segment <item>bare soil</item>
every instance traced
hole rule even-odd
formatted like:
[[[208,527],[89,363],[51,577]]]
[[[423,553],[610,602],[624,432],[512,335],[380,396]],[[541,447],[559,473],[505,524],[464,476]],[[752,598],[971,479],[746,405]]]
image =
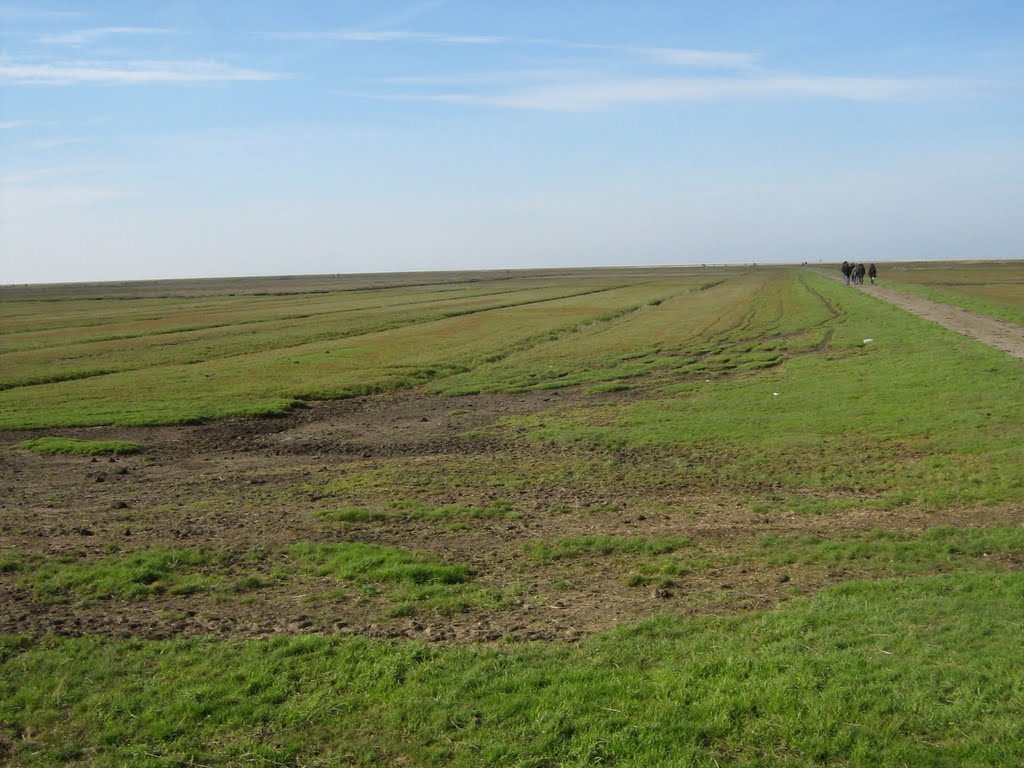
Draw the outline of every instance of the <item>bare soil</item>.
[[[13,447],[36,433],[0,433],[0,555],[41,556],[93,562],[111,554],[156,546],[195,547],[223,553],[222,570],[251,574],[254,553],[261,553],[260,568],[269,569],[291,543],[361,541],[431,553],[449,563],[469,563],[478,583],[507,595],[501,608],[387,618],[387,601],[332,579],[301,575],[242,593],[163,595],[137,601],[37,601],[19,572],[0,573],[0,633],[130,636],[156,638],[210,634],[227,637],[260,637],[281,633],[355,633],[379,637],[410,637],[449,642],[572,638],[663,612],[691,614],[762,608],[858,575],[854,572],[766,565],[729,556],[767,533],[823,535],[878,529],[919,531],[943,523],[966,525],[1021,523],[1024,509],[882,511],[868,506],[834,515],[754,512],[742,495],[694,485],[627,483],[613,489],[602,483],[539,481],[522,487],[495,487],[479,478],[422,487],[415,498],[425,504],[485,507],[498,498],[510,502],[519,518],[475,518],[462,521],[399,518],[361,523],[332,523],[316,513],[353,504],[322,491],[332,482],[404,461],[403,467],[458,465],[469,457],[488,457],[511,472],[555,459],[569,466],[596,457],[588,448],[551,446],[521,440],[507,430],[467,436],[510,415],[535,413],[553,407],[636,396],[628,392],[589,395],[574,391],[448,398],[410,392],[314,404],[279,419],[232,419],[190,427],[73,429],[46,433],[90,439],[127,439],[143,444],[144,454],[109,458],[39,455]],[[609,555],[537,563],[523,545],[583,535],[688,537],[706,554],[723,556],[710,565],[656,586],[628,586],[637,564],[631,556]],[[618,465],[641,467],[664,459],[645,452],[620,451],[612,457]],[[403,496],[384,487],[364,490],[358,501],[380,507]]]

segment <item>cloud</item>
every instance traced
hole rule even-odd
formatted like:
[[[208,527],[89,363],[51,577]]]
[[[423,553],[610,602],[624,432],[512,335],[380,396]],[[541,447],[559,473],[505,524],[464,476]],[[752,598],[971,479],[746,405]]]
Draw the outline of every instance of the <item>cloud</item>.
[[[214,61],[140,61],[118,62],[86,61],[49,64],[27,64],[0,60],[0,84],[15,85],[73,85],[80,84],[125,85],[155,83],[195,83],[225,81],[261,81],[287,79],[288,75],[271,72],[240,68]]]
[[[62,33],[45,34],[38,37],[36,41],[46,44],[79,46],[112,37],[127,36],[168,36],[178,34],[176,30],[163,28],[147,27],[104,27],[78,30]]]
[[[0,121],[0,130],[5,130],[44,125],[46,124],[41,121],[33,120],[10,120],[6,121]]]
[[[273,39],[311,41],[364,42],[418,42],[451,45],[496,45],[510,40],[499,36],[477,35],[459,35],[417,32],[397,29],[379,30],[332,30],[312,32],[272,33],[266,36]]]
[[[90,176],[98,174],[104,174],[119,168],[119,166],[107,165],[88,166],[84,165],[76,165],[72,166],[55,166],[31,169],[0,176],[0,185],[13,185],[34,184],[39,181],[55,177],[73,177]]]
[[[584,42],[543,37],[513,37],[494,35],[468,35],[420,32],[403,29],[388,28],[382,29],[333,30],[277,33],[269,33],[267,37],[280,40],[379,43],[414,42],[450,45],[512,45],[607,51],[641,56],[666,64],[702,68],[739,69],[750,69],[755,65],[757,58],[755,54],[743,52],[654,47],[643,47]]]
[[[751,69],[757,64],[757,56],[752,53],[673,48],[633,48],[634,52],[648,57],[665,64],[676,66],[727,69]]]
[[[578,79],[593,76],[593,72],[589,70],[565,68],[529,68],[473,72],[464,72],[440,75],[416,75],[379,78],[375,81],[388,84],[419,87],[424,86],[461,86],[507,84],[521,84],[525,82]]]
[[[82,143],[87,140],[83,138],[52,138],[50,139],[40,139],[29,142],[28,146],[33,149],[42,150],[53,149],[74,144]]]
[[[49,20],[70,19],[82,17],[85,13],[74,11],[44,10],[4,4],[0,6],[0,21],[8,22],[27,20],[27,21],[43,19]]]
[[[597,80],[593,81],[536,85],[503,92],[485,93],[410,94],[384,97],[390,98],[488,106],[528,110],[566,112],[600,111],[631,104],[679,103],[718,100],[757,99],[798,99],[816,98],[867,102],[931,96],[974,90],[992,85],[975,81],[934,78],[848,77],[805,75],[767,75],[755,77],[662,77]]]

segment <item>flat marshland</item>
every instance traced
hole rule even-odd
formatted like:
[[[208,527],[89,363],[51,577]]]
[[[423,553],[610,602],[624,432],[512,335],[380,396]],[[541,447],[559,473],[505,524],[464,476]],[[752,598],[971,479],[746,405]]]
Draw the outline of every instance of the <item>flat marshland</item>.
[[[927,766],[1024,764],[1024,684],[1019,672],[1024,620],[1024,360],[948,330],[836,279],[838,268],[734,267],[255,279],[1,289],[0,304],[0,761],[16,765],[448,765]],[[1024,323],[1024,263],[880,265],[881,287],[1018,325]]]

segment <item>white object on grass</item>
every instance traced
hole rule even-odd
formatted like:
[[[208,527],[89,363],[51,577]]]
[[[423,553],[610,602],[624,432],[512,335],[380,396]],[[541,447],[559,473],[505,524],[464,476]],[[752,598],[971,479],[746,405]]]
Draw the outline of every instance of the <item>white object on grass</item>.
[[[868,339],[864,339],[863,342],[864,344],[868,344],[874,341],[874,339],[872,338],[866,338]]]

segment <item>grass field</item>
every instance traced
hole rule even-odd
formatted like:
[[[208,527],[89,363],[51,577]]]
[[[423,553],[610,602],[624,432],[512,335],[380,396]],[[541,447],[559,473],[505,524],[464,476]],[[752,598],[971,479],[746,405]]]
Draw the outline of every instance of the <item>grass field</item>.
[[[0,764],[33,766],[354,765],[1004,766],[1024,763],[1024,691],[1019,668],[1024,599],[1024,362],[906,313],[812,269],[769,267],[629,270],[272,280],[4,289],[0,311],[0,751]],[[1019,324],[1024,264],[882,267],[883,283]]]

